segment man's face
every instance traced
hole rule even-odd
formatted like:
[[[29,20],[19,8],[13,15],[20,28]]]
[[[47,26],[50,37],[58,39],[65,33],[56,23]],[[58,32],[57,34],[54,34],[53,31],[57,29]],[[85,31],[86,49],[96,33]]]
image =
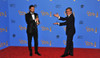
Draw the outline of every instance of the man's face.
[[[34,12],[35,11],[34,7],[31,7],[30,10],[30,12]]]
[[[66,13],[68,15],[72,14],[72,10],[71,12],[69,8],[68,10],[67,8]]]

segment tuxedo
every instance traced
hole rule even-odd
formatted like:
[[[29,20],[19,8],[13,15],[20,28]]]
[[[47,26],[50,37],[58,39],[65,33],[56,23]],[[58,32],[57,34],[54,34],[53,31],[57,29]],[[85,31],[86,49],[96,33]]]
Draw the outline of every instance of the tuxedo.
[[[38,30],[37,25],[38,27],[37,22],[35,19],[39,16],[38,15],[37,13],[33,13],[29,12],[30,13],[25,14],[25,18],[27,25],[27,30],[26,30],[28,38],[28,47],[31,54],[32,52],[31,44],[32,40],[32,37],[34,37],[34,40],[35,52],[38,52]],[[34,16],[34,17],[33,18],[33,16]],[[40,22],[40,21],[39,20],[39,22]]]
[[[73,14],[71,14],[71,15],[64,18],[62,17],[61,17],[58,19],[66,22],[60,23],[59,22],[59,26],[60,26],[66,25],[66,31],[67,39],[66,44],[65,53],[63,54],[69,54],[67,53],[73,54],[73,37],[75,33],[75,29],[74,22],[75,24],[75,19]]]

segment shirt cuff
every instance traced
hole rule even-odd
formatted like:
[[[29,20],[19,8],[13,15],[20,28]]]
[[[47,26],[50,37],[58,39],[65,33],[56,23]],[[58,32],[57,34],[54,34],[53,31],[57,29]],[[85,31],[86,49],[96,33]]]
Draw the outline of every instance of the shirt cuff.
[[[57,24],[60,25],[60,23]]]
[[[57,18],[60,19],[60,16]]]

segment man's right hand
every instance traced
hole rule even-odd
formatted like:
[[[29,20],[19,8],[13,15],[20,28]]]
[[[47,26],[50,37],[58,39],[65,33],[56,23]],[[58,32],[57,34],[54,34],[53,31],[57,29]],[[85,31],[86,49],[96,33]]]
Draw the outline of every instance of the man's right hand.
[[[39,21],[39,18],[36,18],[36,21]]]
[[[38,21],[37,25],[41,24],[39,23]]]

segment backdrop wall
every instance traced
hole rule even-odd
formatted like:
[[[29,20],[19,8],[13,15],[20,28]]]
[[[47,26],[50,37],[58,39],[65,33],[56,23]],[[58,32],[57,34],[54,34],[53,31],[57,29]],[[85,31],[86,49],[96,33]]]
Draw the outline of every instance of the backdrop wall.
[[[2,0],[0,0],[0,50],[5,48],[8,47],[9,39],[10,41],[9,36],[9,22],[8,9],[8,1]]]
[[[65,47],[66,41],[65,26],[62,26],[60,27],[56,25],[53,25],[54,22],[62,22],[64,21],[59,21],[58,19],[53,16],[53,14],[58,13],[61,15],[59,16],[66,17],[65,10],[67,7],[71,7],[73,9],[74,17],[75,15],[75,20],[76,34],[74,36],[74,41],[73,39],[74,45],[74,47],[77,48],[100,48],[100,30],[99,32],[100,28],[99,26],[100,24],[99,9],[100,1],[98,0],[92,0],[94,1],[88,0],[9,0],[8,3],[9,19],[9,44],[10,42],[9,46],[26,46],[28,45],[27,42],[26,25],[27,27],[25,20],[25,15],[29,10],[29,5],[33,4],[34,6],[35,4],[35,12],[38,13],[41,24],[38,27],[39,38],[38,39],[39,43],[39,47]],[[32,42],[32,46],[34,46],[34,39]]]

